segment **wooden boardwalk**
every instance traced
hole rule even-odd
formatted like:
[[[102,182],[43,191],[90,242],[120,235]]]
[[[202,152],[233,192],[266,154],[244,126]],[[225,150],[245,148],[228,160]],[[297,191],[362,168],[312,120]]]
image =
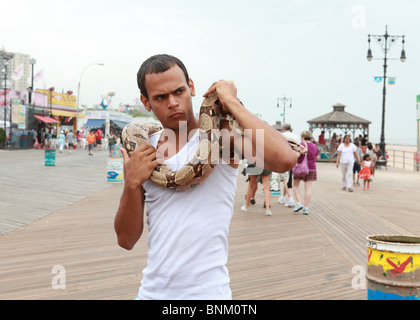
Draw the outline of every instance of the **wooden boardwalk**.
[[[256,199],[257,203],[245,214],[240,212],[247,186],[242,175],[238,175],[238,188],[229,237],[230,254],[228,263],[234,300],[247,299],[324,299],[328,300],[343,299],[366,299],[366,289],[352,288],[352,279],[357,275],[351,271],[356,266],[366,267],[366,236],[373,234],[391,233],[420,235],[419,203],[417,198],[420,193],[420,174],[397,169],[379,170],[370,191],[363,191],[358,186],[353,193],[341,191],[341,173],[333,164],[319,163],[318,168],[318,181],[314,183],[309,215],[294,214],[291,209],[277,203],[278,196],[272,196],[272,216],[267,217],[262,206],[263,200],[260,189]],[[108,185],[103,189],[24,226],[0,236],[0,299],[132,299],[136,296],[141,278],[141,271],[145,266],[147,257],[146,230],[135,248],[130,252],[118,247],[113,227],[113,221],[123,185]],[[65,289],[54,289],[52,283],[57,275],[65,275]],[[54,266],[61,268],[58,273],[52,272]]]

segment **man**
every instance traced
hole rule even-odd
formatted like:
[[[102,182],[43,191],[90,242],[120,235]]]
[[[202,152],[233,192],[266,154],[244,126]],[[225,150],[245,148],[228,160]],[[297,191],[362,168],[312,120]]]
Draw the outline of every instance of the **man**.
[[[67,137],[69,153],[72,153],[72,150],[74,146],[74,135],[71,129],[70,132],[67,133]]]
[[[115,147],[117,138],[113,133],[111,130],[109,137],[108,138],[109,156],[112,157],[115,152]]]
[[[88,151],[90,156],[93,156],[92,149],[93,151],[94,144],[96,140],[95,133],[94,135],[94,130],[91,130],[89,134],[88,134],[86,138],[88,145]]]
[[[292,169],[290,169],[287,176],[287,180],[284,180],[284,185],[283,183],[284,188],[282,196],[278,199],[278,201],[281,205],[285,202],[286,196],[287,194],[288,198],[288,202],[284,204],[287,207],[293,207],[295,204],[295,202],[292,195],[293,181],[293,176]],[[283,127],[283,131],[282,134],[293,139],[297,141],[300,141],[300,139],[296,134],[292,133],[291,123],[284,123]]]
[[[233,209],[238,163],[219,161],[211,175],[201,184],[186,191],[175,191],[155,185],[148,179],[158,163],[157,152],[162,145],[167,144],[174,148],[168,148],[163,155],[173,170],[182,165],[182,158],[195,153],[198,142],[199,123],[194,115],[191,98],[195,95],[195,87],[183,63],[177,58],[167,55],[157,55],[149,58],[142,65],[138,73],[138,84],[141,94],[140,98],[146,109],[153,112],[163,125],[163,130],[150,136],[151,145],[140,146],[129,159],[126,150],[121,149],[123,155],[125,183],[115,221],[115,228],[119,245],[128,250],[132,249],[142,234],[144,217],[143,212],[147,203],[147,222],[149,226],[149,232],[147,240],[149,248],[147,265],[144,271],[138,295],[139,300],[156,299],[231,299],[230,280],[226,266],[228,253],[227,237]],[[231,82],[221,80],[212,84],[204,96],[216,91],[225,113],[233,115],[242,127],[255,133],[259,129],[264,129],[264,165],[268,170],[285,171],[291,168],[296,162],[296,157],[286,141],[276,130],[250,113],[237,99],[235,85]],[[250,138],[253,148],[258,150],[256,143],[256,135]],[[167,132],[172,132],[175,138],[170,140],[164,138]],[[180,138],[183,130],[187,132],[188,142]]]
[[[358,141],[353,144],[356,146],[356,155],[353,168],[353,185],[358,186],[359,186],[359,173],[361,169],[360,163],[361,164],[362,162],[363,152],[361,148],[360,147],[360,141],[359,143]],[[357,175],[357,181],[356,178],[356,173]]]
[[[318,137],[318,144],[323,145],[327,144],[326,143],[325,138],[325,131],[321,131],[321,133]]]
[[[99,127],[96,131],[95,135],[96,141],[97,150],[101,151],[101,143],[103,132]]]

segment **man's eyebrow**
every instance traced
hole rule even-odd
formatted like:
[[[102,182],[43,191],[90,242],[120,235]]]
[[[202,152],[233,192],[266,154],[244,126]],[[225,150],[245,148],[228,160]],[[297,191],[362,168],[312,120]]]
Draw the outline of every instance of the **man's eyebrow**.
[[[156,94],[152,96],[154,98],[161,97],[165,97],[169,94],[167,93],[159,93],[161,94]],[[170,93],[175,93],[180,90],[184,89],[187,87],[184,85],[182,86],[177,88]]]
[[[184,85],[172,91],[172,93],[174,93],[182,89],[185,89],[187,87]]]

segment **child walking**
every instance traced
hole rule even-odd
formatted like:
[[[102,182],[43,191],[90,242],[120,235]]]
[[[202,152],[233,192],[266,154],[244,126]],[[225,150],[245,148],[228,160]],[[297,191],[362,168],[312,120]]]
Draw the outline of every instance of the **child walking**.
[[[370,188],[370,184],[372,171],[372,161],[369,154],[365,154],[363,157],[362,166],[362,168],[359,173],[359,177],[363,180],[363,190],[366,190],[366,184],[368,189]]]

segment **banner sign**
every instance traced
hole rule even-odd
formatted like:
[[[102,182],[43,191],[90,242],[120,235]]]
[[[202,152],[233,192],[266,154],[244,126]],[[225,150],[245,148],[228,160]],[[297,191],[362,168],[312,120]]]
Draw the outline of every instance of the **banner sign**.
[[[394,85],[396,80],[396,77],[389,77],[388,80],[388,84],[390,85]]]
[[[123,168],[124,167],[123,160],[122,158],[108,158],[107,163],[107,181],[112,183],[117,182],[122,182],[124,181],[124,177]]]
[[[34,105],[38,106],[47,107],[48,105],[48,96],[39,92],[34,91],[32,92],[31,93],[31,103]]]
[[[77,97],[73,95],[70,95],[65,93],[51,92],[48,90],[41,89],[37,89],[37,92],[47,95],[49,103],[51,97],[51,104],[55,105],[59,105],[72,107],[76,108],[77,106]]]
[[[15,102],[13,103],[12,104],[12,123],[17,124],[19,129],[26,129],[26,106]]]

